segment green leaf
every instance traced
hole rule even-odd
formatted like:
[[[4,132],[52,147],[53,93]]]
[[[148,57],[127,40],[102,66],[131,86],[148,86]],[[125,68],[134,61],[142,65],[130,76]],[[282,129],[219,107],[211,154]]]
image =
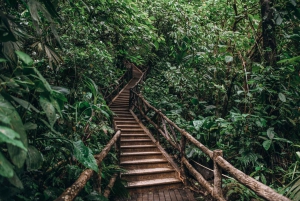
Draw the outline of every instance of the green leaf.
[[[32,108],[35,112],[39,113],[40,111],[31,104],[28,102],[22,99],[16,98],[18,97],[11,96],[14,100],[15,101],[21,105],[21,106],[30,111],[31,111]]]
[[[262,183],[266,185],[267,182],[265,177],[262,173],[261,176],[261,178],[260,176]]]
[[[18,176],[16,175],[15,170],[13,176],[14,177],[8,178],[9,182],[15,186],[16,187],[22,189],[24,188],[22,183]]]
[[[49,121],[51,127],[53,127],[54,124],[56,120],[56,117],[55,108],[51,102],[45,97],[41,96],[40,99],[40,104],[46,114],[47,117]]]
[[[82,141],[80,140],[76,142],[73,142],[74,150],[74,155],[78,161],[84,165],[84,166],[93,170],[97,172],[99,171],[99,169],[97,165],[96,161],[90,148],[86,147]]]
[[[31,57],[25,53],[20,51],[15,51],[15,52],[23,62],[27,65],[32,65],[33,63],[33,59],[31,59]]]
[[[276,18],[276,25],[280,25],[281,24],[283,20],[281,16],[278,14]]]
[[[280,100],[283,102],[286,102],[286,98],[284,94],[280,93],[278,95]]]
[[[225,56],[225,62],[228,63],[233,61],[233,57],[231,56]]]
[[[37,124],[35,124],[31,122],[28,122],[24,124],[25,131],[26,130],[33,130],[37,129]]]
[[[271,146],[272,140],[267,140],[263,142],[263,146],[265,150],[269,150],[270,146]]]
[[[7,178],[13,177],[14,171],[13,172],[13,167],[9,161],[3,156],[1,152],[0,153],[0,175],[4,177],[9,177]]]
[[[5,62],[6,62],[8,61],[2,58],[0,58],[0,63]]]
[[[10,126],[10,128],[20,135],[20,140],[26,149],[28,145],[27,137],[24,126],[18,113],[12,105],[0,94],[0,117],[5,116],[7,117],[4,119],[0,118],[0,123],[1,121],[3,122]],[[21,148],[11,144],[7,144],[8,150],[8,152],[10,156],[11,160],[18,168],[22,167],[26,159],[27,151]]]
[[[274,128],[272,127],[267,130],[267,135],[271,141],[274,137]]]
[[[38,150],[33,146],[28,146],[28,152],[26,161],[27,169],[28,171],[35,170],[39,169],[42,165],[43,161],[43,157],[39,150]]]
[[[202,126],[205,121],[206,120],[196,120],[194,121],[193,122],[194,127],[198,132],[201,126]]]
[[[48,92],[52,93],[52,89],[48,82],[47,81],[42,75],[36,68],[33,68],[35,72],[38,76],[38,77],[42,82],[45,88]]]
[[[4,142],[18,147],[26,151],[28,149],[26,149],[21,141],[17,139],[15,139],[20,137],[20,135],[13,130],[9,128],[4,126],[0,126],[0,143]]]

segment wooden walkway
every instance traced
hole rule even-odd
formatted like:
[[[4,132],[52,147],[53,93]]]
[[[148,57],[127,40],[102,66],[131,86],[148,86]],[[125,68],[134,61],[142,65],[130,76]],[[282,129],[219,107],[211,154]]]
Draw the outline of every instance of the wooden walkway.
[[[114,201],[195,201],[194,197],[192,193],[189,189],[166,189],[164,190],[157,191],[151,192],[147,192],[138,194],[134,194],[129,198],[117,199]]]

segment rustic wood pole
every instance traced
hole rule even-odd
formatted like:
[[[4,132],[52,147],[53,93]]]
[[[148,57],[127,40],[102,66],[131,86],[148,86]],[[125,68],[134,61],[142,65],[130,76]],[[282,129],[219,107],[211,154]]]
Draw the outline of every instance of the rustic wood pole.
[[[113,187],[118,175],[116,172],[111,179],[108,185],[104,191],[103,196],[104,194],[104,197],[108,198]]]
[[[181,171],[180,173],[183,178],[183,182],[186,186],[187,185],[186,174],[186,170],[185,165],[183,161],[183,160],[185,157],[186,141],[186,137],[183,135],[181,135],[180,148],[181,165]]]
[[[101,164],[97,167],[99,167],[99,173],[95,174],[94,173],[95,182],[94,186],[94,190],[100,194],[101,194],[101,184],[102,176],[101,178],[102,172],[102,166]]]
[[[219,167],[215,160],[218,156],[224,157],[223,156],[223,151],[221,150],[214,150],[213,153],[214,172],[214,184],[213,191],[214,197],[218,197],[218,200],[225,200],[223,196],[222,189],[222,171],[221,167]]]

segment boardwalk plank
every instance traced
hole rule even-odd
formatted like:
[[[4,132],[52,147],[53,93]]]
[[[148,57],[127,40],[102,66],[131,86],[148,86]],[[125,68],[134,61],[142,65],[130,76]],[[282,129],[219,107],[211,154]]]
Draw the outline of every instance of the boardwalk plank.
[[[164,190],[164,194],[165,194],[166,201],[172,201],[171,198],[169,190]]]
[[[170,195],[172,201],[177,201],[176,194],[175,196],[175,191],[176,190],[172,189],[169,191]]]
[[[146,193],[143,193],[143,197],[142,195],[143,201],[148,201],[148,193],[144,192]]]
[[[189,201],[195,201],[194,197],[192,193],[189,189],[185,189],[185,191],[187,195]]]
[[[159,201],[159,195],[157,191],[155,192],[153,198],[154,196],[154,201]]]
[[[148,201],[155,201],[154,198],[154,193],[153,192],[149,192],[148,195]]]
[[[166,201],[165,198],[163,191],[159,191],[159,201]]]

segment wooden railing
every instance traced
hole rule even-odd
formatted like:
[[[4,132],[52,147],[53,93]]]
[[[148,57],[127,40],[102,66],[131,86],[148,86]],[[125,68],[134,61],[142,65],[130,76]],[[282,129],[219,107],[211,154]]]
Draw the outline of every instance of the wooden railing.
[[[124,87],[132,78],[132,75],[133,69],[131,65],[130,68],[127,68],[127,71],[118,79],[116,83],[112,84],[107,87],[100,89],[102,93],[107,104],[109,104],[113,99]]]
[[[117,131],[112,138],[101,152],[100,154],[94,156],[96,160],[97,164],[99,168],[99,174],[98,172],[96,176],[93,169],[87,169],[81,173],[81,174],[76,181],[59,196],[55,201],[72,201],[84,187],[88,181],[93,175],[97,181],[97,187],[94,189],[98,192],[101,193],[101,164],[103,160],[107,155],[112,147],[115,146],[115,147],[119,154],[119,145],[120,147],[119,141],[121,134],[121,130],[117,130]],[[111,189],[116,179],[117,175],[116,173],[111,179],[109,183],[107,188],[105,189],[103,194],[107,199],[108,197]]]
[[[181,164],[180,173],[186,184],[187,177],[186,173],[190,173],[201,185],[204,188],[209,192],[211,196],[220,201],[225,201],[222,191],[222,170],[224,170],[239,182],[253,191],[259,196],[271,201],[289,201],[289,199],[280,194],[279,194],[269,187],[261,183],[237,169],[224,159],[223,156],[222,150],[211,150],[209,149],[184,130],[180,128],[159,110],[148,103],[139,92],[140,90],[138,84],[142,82],[145,78],[147,71],[145,71],[139,82],[130,91],[130,107],[137,115],[140,119],[144,119],[154,126],[157,132],[161,134],[161,136],[156,136],[157,141],[162,136],[166,139],[169,144],[180,153],[178,158]],[[186,156],[185,150],[187,143],[192,144],[198,148],[210,158],[213,160],[214,170],[213,169],[214,177],[213,186],[191,165]]]

